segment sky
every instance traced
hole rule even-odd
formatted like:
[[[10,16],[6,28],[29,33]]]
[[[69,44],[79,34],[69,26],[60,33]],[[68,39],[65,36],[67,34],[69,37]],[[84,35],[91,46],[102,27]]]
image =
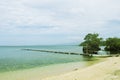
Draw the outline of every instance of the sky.
[[[68,44],[78,44],[83,41],[84,36],[89,33],[98,33],[100,37],[106,38],[111,37],[120,37],[120,0],[0,0],[0,45],[47,45]]]

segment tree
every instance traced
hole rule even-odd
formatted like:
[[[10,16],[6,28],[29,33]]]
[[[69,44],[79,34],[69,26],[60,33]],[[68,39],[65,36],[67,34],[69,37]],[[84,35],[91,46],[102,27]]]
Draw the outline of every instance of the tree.
[[[83,46],[83,52],[87,55],[97,53],[98,50],[100,50],[99,46],[102,39],[102,38],[97,37],[100,35],[95,33],[93,34],[90,33],[86,35],[84,39],[85,41],[80,44],[81,45]]]
[[[101,39],[100,46],[106,46],[106,41],[102,40]]]
[[[113,37],[115,38],[107,38],[106,41],[106,45],[105,50],[108,51],[118,52],[119,51],[120,53],[120,38]]]

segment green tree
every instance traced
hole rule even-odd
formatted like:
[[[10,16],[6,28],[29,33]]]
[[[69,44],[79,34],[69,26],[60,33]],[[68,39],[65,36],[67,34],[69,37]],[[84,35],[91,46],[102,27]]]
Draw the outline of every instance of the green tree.
[[[101,39],[100,46],[106,46],[106,41],[102,40]]]
[[[107,38],[106,41],[106,45],[105,50],[108,51],[114,51],[112,52],[116,51],[114,52],[118,51],[117,52],[119,51],[120,53],[120,38],[119,38],[113,37],[115,38]]]
[[[96,33],[92,34],[90,33],[86,35],[84,39],[85,41],[80,44],[81,45],[83,46],[83,52],[87,55],[96,53],[99,49],[100,50],[99,46],[102,39],[103,38],[99,38],[99,34]]]

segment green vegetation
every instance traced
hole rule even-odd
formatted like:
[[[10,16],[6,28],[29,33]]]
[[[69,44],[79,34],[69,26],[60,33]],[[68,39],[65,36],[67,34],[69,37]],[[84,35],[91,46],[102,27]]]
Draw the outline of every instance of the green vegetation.
[[[98,52],[100,50],[99,46],[106,46],[105,49],[106,51],[110,51],[111,55],[113,52],[116,54],[120,52],[120,38],[115,38],[117,37],[111,38],[107,38],[104,42],[102,38],[99,38],[99,34],[94,33],[94,34],[89,33],[89,34],[86,35],[84,39],[84,42],[81,43],[80,46],[83,46],[83,51],[85,55],[93,54],[97,54],[97,50]]]
[[[96,53],[99,49],[100,50],[99,46],[101,41],[102,41],[102,38],[97,37],[100,35],[95,33],[93,34],[90,33],[86,35],[84,39],[85,41],[80,44],[81,45],[83,46],[83,52],[87,55]]]
[[[111,51],[120,52],[120,38],[115,38],[117,37],[113,38],[107,38],[106,41],[106,45],[105,50],[107,51]]]
[[[106,41],[102,40],[100,42],[100,46],[106,46]]]

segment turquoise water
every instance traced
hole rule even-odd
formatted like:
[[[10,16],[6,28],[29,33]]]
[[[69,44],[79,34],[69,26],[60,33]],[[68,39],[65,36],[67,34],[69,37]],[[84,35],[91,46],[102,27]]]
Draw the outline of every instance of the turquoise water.
[[[21,49],[26,49],[26,48],[30,49],[51,50],[55,51],[70,52],[82,53],[82,47],[76,46],[1,46],[0,49],[0,72],[11,71],[17,70],[20,69],[25,69],[29,68],[38,67],[54,64],[64,63],[73,62],[77,62],[84,61],[84,58],[82,56],[78,55],[71,55],[61,54],[49,53],[43,52],[27,51]]]

